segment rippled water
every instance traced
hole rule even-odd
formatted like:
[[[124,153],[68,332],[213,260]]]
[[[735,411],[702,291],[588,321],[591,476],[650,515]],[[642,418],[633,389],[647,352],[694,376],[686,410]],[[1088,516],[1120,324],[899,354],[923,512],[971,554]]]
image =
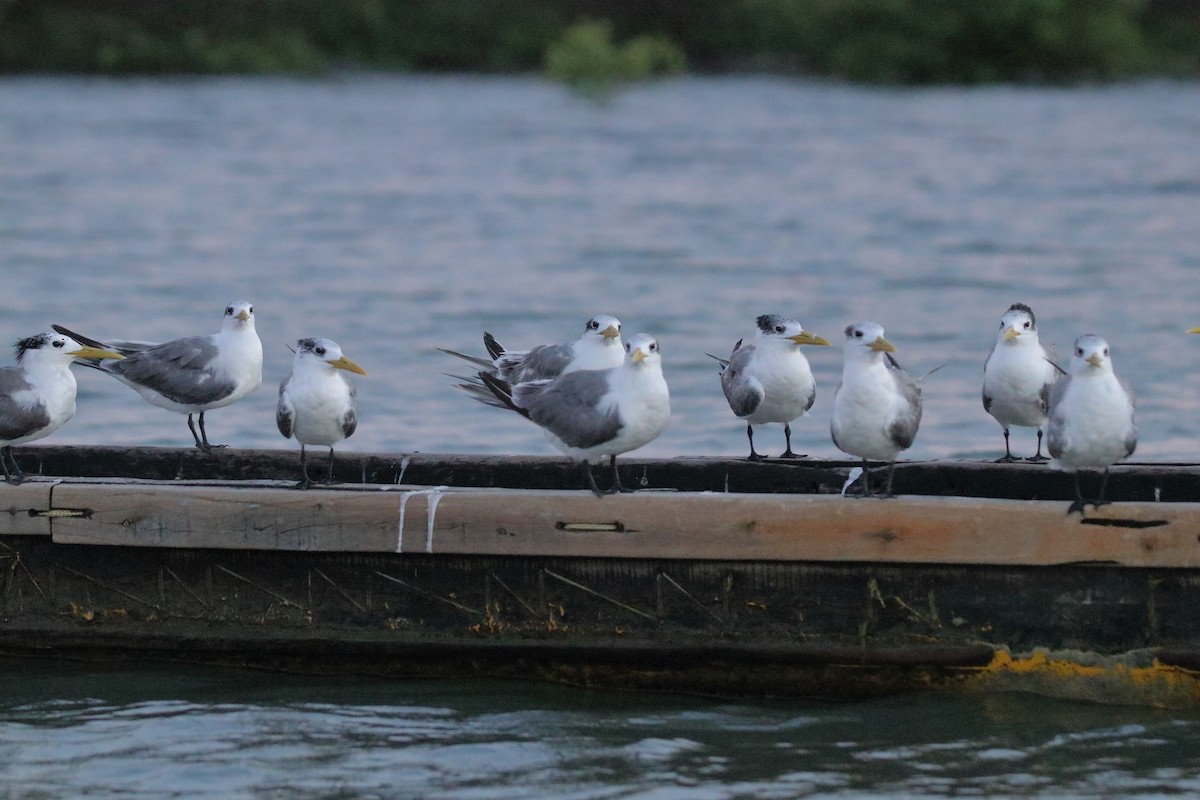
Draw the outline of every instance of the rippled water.
[[[0,661],[0,761],[12,797],[224,797],[655,798],[825,798],[985,796],[1060,798],[1180,796],[1200,792],[1200,720],[1148,710],[1115,709],[1021,697],[921,697],[848,704],[778,701],[749,704],[671,696],[624,694],[515,683],[384,682],[293,678],[232,671],[77,667]]]
[[[1200,85],[1164,82],[1071,90],[1013,88],[885,90],[764,78],[684,79],[632,88],[599,105],[535,79],[353,76],[337,79],[86,80],[34,78],[0,80],[1,336],[11,340],[60,322],[96,336],[155,339],[216,330],[226,301],[254,299],[267,354],[265,386],[245,402],[208,416],[214,440],[249,447],[286,447],[273,426],[274,388],[290,367],[286,343],[304,335],[329,335],[371,373],[361,381],[361,425],[347,450],[552,454],[533,425],[456,396],[441,373],[459,368],[437,345],[478,352],[485,328],[513,347],[574,338],[593,312],[615,313],[629,332],[652,331],[662,342],[674,411],[668,432],[642,452],[652,456],[745,454],[744,429],[724,403],[708,352],[725,355],[761,312],[787,312],[836,342],[846,323],[879,320],[914,374],[947,365],[925,382],[926,415],[911,458],[996,456],[1003,439],[978,400],[981,369],[1003,310],[1018,300],[1038,311],[1043,338],[1067,353],[1075,335],[1092,330],[1110,338],[1118,370],[1139,391],[1140,458],[1195,460],[1200,438],[1200,338],[1182,334],[1200,321],[1195,289],[1200,253]],[[53,441],[189,445],[183,418],[149,406],[105,376],[85,373],[79,414]],[[794,426],[803,451],[833,457],[827,418],[842,362],[838,347],[809,352],[821,386],[812,417]],[[783,450],[777,425],[761,432],[766,453]],[[1013,444],[1020,453],[1032,447],[1032,433],[1023,430]]]
[[[1195,292],[1200,245],[1200,85],[1164,83],[1069,89],[1016,88],[884,90],[764,78],[686,79],[635,87],[597,105],[534,79],[356,76],[334,79],[89,80],[38,78],[0,79],[0,334],[9,341],[60,322],[96,336],[157,339],[216,330],[227,300],[253,299],[267,356],[264,387],[245,402],[209,415],[212,439],[246,447],[288,447],[273,428],[274,387],[289,369],[287,342],[308,334],[334,337],[371,375],[360,380],[360,429],[344,449],[402,452],[552,453],[533,426],[455,395],[442,373],[457,367],[437,346],[476,351],[485,328],[513,347],[576,337],[587,317],[602,311],[660,337],[674,402],[670,429],[643,452],[653,456],[745,454],[744,426],[727,411],[708,352],[724,354],[762,312],[790,313],[832,340],[849,321],[879,320],[914,374],[947,365],[925,382],[926,415],[911,458],[997,456],[1003,440],[978,401],[981,366],[1004,308],[1023,300],[1037,310],[1044,339],[1064,349],[1084,330],[1109,337],[1118,369],[1139,392],[1140,458],[1195,460],[1200,432],[1200,338],[1182,334],[1200,321]],[[677,798],[930,796],[1155,797],[1200,791],[1200,718],[1012,697],[925,697],[856,704],[737,703],[508,684],[335,681],[187,669],[106,669],[17,662],[0,665],[0,760],[8,797],[224,797]],[[82,373],[79,415],[48,442],[189,445],[183,418],[149,406],[105,375]],[[795,425],[799,450],[832,457],[827,414],[842,360],[837,348],[810,352],[821,387],[812,418]],[[761,450],[782,450],[778,429],[764,430]],[[1018,433],[1013,449],[1031,450],[1032,434]]]

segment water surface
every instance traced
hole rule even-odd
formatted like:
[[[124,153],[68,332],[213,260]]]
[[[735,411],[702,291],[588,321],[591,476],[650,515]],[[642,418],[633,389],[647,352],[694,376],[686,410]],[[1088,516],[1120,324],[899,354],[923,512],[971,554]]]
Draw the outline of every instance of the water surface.
[[[979,378],[1002,312],[1015,300],[1035,307],[1044,339],[1066,354],[1075,336],[1091,330],[1110,338],[1117,369],[1139,392],[1140,459],[1195,460],[1200,432],[1200,338],[1182,334],[1200,321],[1194,290],[1200,259],[1200,85],[1159,83],[1073,88],[877,89],[769,78],[690,78],[637,86],[599,105],[532,78],[348,76],[312,81],[273,78],[160,80],[24,78],[0,80],[0,243],[2,337],[11,340],[60,322],[89,335],[152,339],[215,331],[227,300],[253,299],[267,356],[263,389],[238,405],[207,415],[212,439],[244,447],[287,447],[272,423],[275,389],[290,367],[286,344],[302,336],[330,336],[371,373],[360,384],[360,428],[345,450],[552,454],[533,425],[457,396],[442,373],[459,369],[437,346],[479,352],[483,329],[513,348],[574,338],[594,312],[616,313],[627,330],[660,336],[674,403],[670,427],[644,455],[744,455],[744,428],[723,402],[710,353],[725,355],[762,312],[787,313],[837,343],[848,322],[880,321],[914,375],[946,365],[924,383],[926,412],[911,458],[995,457],[1003,446],[998,425],[981,410]],[[83,374],[79,414],[53,442],[189,445],[183,417],[150,406],[105,375]],[[794,426],[799,451],[833,457],[827,422],[842,359],[838,347],[810,351],[820,388],[812,416]],[[779,427],[761,431],[762,451],[783,451]],[[1032,432],[1019,431],[1013,449],[1032,451]]]

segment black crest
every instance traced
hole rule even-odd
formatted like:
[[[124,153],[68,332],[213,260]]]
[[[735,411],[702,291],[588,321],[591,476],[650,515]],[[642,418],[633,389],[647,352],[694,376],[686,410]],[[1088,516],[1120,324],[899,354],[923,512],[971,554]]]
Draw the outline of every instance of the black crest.
[[[298,351],[303,351],[310,352],[314,350],[316,346],[316,340],[313,338],[300,338],[296,343]]]
[[[17,340],[14,344],[17,362],[22,364],[25,354],[30,350],[34,350],[39,349],[47,345],[51,338],[49,334],[44,333],[34,336]]]
[[[1032,309],[1027,305],[1023,303],[1013,303],[1007,311],[1019,311],[1028,314],[1035,328],[1036,328],[1036,318]]]
[[[765,314],[757,317],[756,322],[758,329],[764,333],[772,333],[778,325],[796,322],[792,318],[776,314]]]

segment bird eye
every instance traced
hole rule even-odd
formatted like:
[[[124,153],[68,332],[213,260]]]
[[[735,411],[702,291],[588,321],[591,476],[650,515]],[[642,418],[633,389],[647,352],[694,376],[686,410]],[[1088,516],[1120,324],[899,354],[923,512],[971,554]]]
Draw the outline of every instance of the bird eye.
[[[1026,322],[1025,320],[1024,327],[1025,329],[1029,329],[1031,326],[1031,322],[1027,320]]]
[[[864,334],[861,330],[856,330],[854,334],[856,338],[862,338]]]
[[[228,306],[225,311],[225,315],[229,316],[233,315],[233,311],[234,311],[232,306]]]
[[[651,343],[649,347],[650,351],[654,351],[658,349],[658,347],[657,343]]]
[[[785,329],[783,325],[777,325],[774,329],[776,333],[782,333],[786,330]]]
[[[250,306],[248,310],[248,313],[253,314],[254,312],[254,307],[252,306]]]
[[[322,347],[317,347],[314,351],[317,355],[322,356],[326,354],[326,348]]]
[[[599,323],[594,320],[589,320],[587,327],[591,330],[595,330],[599,328]]]
[[[1083,354],[1083,350],[1081,347],[1077,347],[1076,350],[1076,355],[1078,356],[1082,356]]]
[[[65,344],[64,340],[58,339],[60,340],[55,340],[52,344],[53,347],[58,348],[62,348]]]
[[[1106,358],[1109,354],[1109,349],[1107,348],[1106,347],[1103,351],[1103,354]]]
[[[631,344],[627,343],[625,347],[626,352],[631,352]]]

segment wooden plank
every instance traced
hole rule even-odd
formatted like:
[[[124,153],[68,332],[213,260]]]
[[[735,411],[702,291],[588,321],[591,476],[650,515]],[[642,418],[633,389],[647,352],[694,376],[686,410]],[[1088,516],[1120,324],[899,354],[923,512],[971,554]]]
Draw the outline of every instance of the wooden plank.
[[[51,524],[55,542],[172,547],[578,557],[1025,565],[1049,565],[1096,562],[1141,567],[1200,567],[1200,503],[1120,503],[1068,516],[1063,502],[914,497],[867,501],[836,496],[647,492],[598,498],[587,492],[405,487],[296,491],[268,486],[225,485],[64,483],[55,489],[55,507],[91,509],[90,519],[59,517]]]
[[[274,450],[215,449],[210,455],[195,448],[127,447],[36,444],[15,449],[29,473],[80,478],[123,478],[164,481],[263,480],[294,481],[299,473],[298,452],[293,447]],[[585,488],[580,465],[564,457],[481,454],[422,454],[338,452],[335,476],[346,484],[407,485],[557,490]],[[837,494],[857,460],[813,458],[751,462],[739,457],[692,457],[645,459],[633,452],[618,461],[627,484],[644,479],[650,488],[699,492]],[[902,461],[897,464],[894,487],[901,495],[966,496],[1029,500],[1072,500],[1075,491],[1072,475],[1038,464],[944,459],[935,461]],[[1200,464],[1124,462],[1113,468],[1107,489],[1109,499],[1117,501],[1193,502],[1199,499]],[[1084,494],[1098,490],[1099,476],[1084,476]]]
[[[57,481],[33,479],[17,485],[0,482],[0,535],[30,535],[49,536],[51,532],[50,518],[44,514],[51,508],[51,492]]]
[[[58,486],[54,498],[56,507],[89,508],[89,518],[54,518],[52,525],[53,541],[80,544],[111,544],[132,546],[275,550],[280,551],[393,551],[397,540],[398,509],[403,493],[386,491],[295,491],[283,488],[144,483],[71,483]]]

